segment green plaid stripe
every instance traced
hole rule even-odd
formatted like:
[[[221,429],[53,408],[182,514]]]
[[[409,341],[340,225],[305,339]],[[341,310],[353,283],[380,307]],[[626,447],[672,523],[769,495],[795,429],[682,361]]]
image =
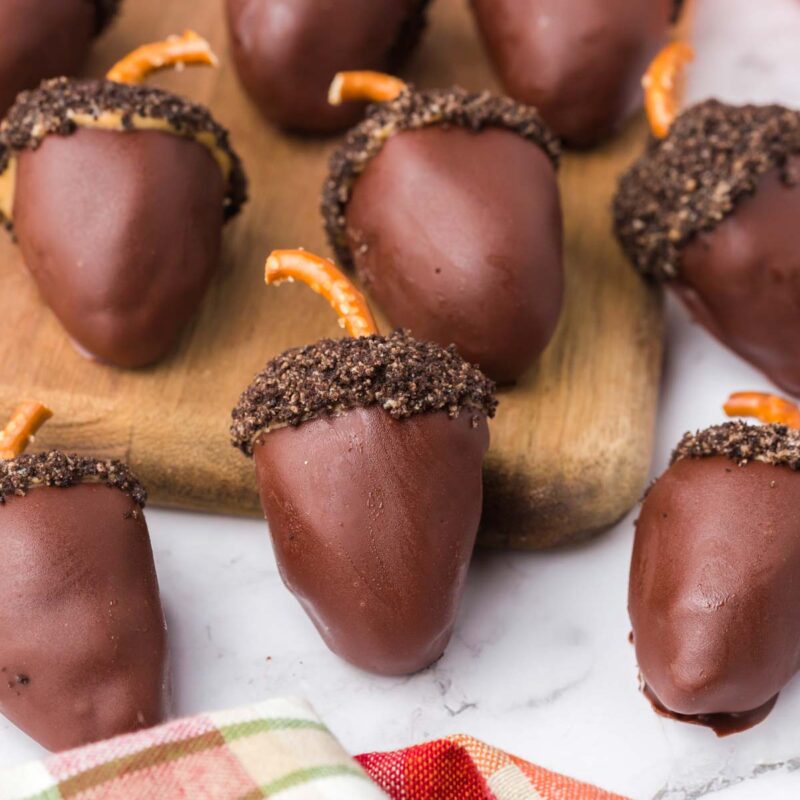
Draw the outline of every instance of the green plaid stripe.
[[[312,720],[285,718],[276,718],[274,719],[258,719],[221,727],[220,731],[226,742],[232,742],[240,739],[252,737],[261,733],[288,730],[315,730],[329,734],[327,727],[320,722]]]
[[[319,780],[335,777],[346,776],[362,779],[369,782],[369,780],[363,771],[354,766],[348,765],[330,765],[298,770],[260,788],[264,797],[272,797],[283,791]]]
[[[23,799],[25,800],[64,800],[57,786],[40,793]]]

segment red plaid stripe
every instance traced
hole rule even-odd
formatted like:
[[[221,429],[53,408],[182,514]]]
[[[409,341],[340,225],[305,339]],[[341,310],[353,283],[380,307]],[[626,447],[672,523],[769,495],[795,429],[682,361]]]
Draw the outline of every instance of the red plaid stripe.
[[[621,797],[517,759],[468,736],[454,736],[399,751],[361,755],[357,759],[372,778],[394,800],[506,800],[500,786],[512,783],[515,788],[510,794],[515,798],[529,797],[536,800],[626,800]],[[527,788],[529,795],[521,794]]]

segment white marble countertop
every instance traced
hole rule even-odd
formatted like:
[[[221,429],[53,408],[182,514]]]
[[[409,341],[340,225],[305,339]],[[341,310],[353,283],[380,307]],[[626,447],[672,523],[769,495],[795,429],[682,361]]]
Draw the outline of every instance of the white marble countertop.
[[[305,694],[351,752],[398,747],[447,733],[466,732],[541,764],[638,799],[681,800],[710,796],[716,800],[800,798],[800,678],[786,688],[769,719],[749,732],[718,741],[710,731],[661,719],[638,692],[633,648],[629,644],[626,598],[633,515],[589,543],[546,554],[479,552],[475,558],[455,637],[445,657],[430,670],[408,679],[381,679],[357,672],[329,653],[279,578],[264,525],[260,522],[150,510],[148,516],[172,639],[175,713],[182,715],[252,702],[280,694]],[[699,55],[690,90],[693,99],[714,93],[730,100],[775,100],[800,105],[800,2],[795,0],[700,0],[696,30]],[[652,474],[664,469],[670,451],[684,430],[721,421],[721,402],[733,390],[771,388],[761,376],[717,345],[671,302],[668,312],[668,349]],[[0,768],[43,754],[37,746],[2,719],[0,723]]]

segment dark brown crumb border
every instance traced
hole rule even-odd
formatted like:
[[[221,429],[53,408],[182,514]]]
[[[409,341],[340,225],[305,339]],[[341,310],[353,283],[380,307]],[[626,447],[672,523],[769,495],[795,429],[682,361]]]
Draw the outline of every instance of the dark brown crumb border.
[[[23,496],[38,486],[65,488],[87,482],[98,482],[121,491],[130,496],[137,505],[144,509],[147,498],[147,492],[125,463],[115,460],[101,460],[71,455],[55,451],[30,455],[24,454],[12,460],[0,461],[0,506],[11,496]]]
[[[302,348],[292,349],[272,359],[244,392],[232,414],[231,436],[233,446],[252,456],[254,440],[260,433],[274,426],[296,426],[316,417],[337,415],[356,407],[380,406],[397,420],[429,412],[444,411],[454,418],[463,410],[492,417],[496,410],[495,384],[476,367],[466,362],[452,346],[445,348],[433,343],[418,341],[404,331],[396,331],[387,337],[376,335],[366,337],[322,340]]]
[[[96,22],[95,35],[102,33],[110,24],[119,11],[122,0],[90,0],[96,8]]]
[[[380,151],[389,137],[402,132],[437,125],[453,125],[477,132],[488,127],[505,128],[540,146],[557,169],[561,150],[558,140],[546,125],[535,108],[489,92],[471,93],[459,87],[443,90],[416,91],[411,85],[393,101],[369,106],[365,119],[349,132],[344,142],[331,156],[328,176],[323,187],[321,209],[328,237],[340,264],[349,267],[353,265],[345,233],[345,216],[353,184],[369,163]]]
[[[694,433],[686,433],[672,455],[671,464],[683,459],[725,456],[741,466],[753,460],[777,466],[784,466],[796,471],[800,471],[800,431],[776,424],[752,425],[739,421],[732,421]]]
[[[800,153],[800,112],[777,105],[759,106],[734,106],[711,100],[690,107],[678,117],[665,139],[652,142],[644,155],[621,177],[614,203],[615,230],[623,249],[639,271],[646,276],[660,280],[672,280],[680,275],[680,251],[696,234],[712,230],[735,209],[738,202],[756,192],[760,177],[777,167],[785,184],[794,185],[800,178],[790,170],[790,157]]]
[[[230,144],[228,131],[215,121],[208,109],[170,92],[155,87],[119,83],[100,79],[77,80],[61,77],[44,81],[37,89],[21,93],[0,127],[0,174],[5,171],[12,155],[27,149],[35,150],[48,135],[69,136],[79,128],[70,118],[70,113],[87,114],[96,117],[105,112],[120,112],[125,130],[134,130],[133,117],[138,115],[150,119],[165,120],[179,135],[190,137],[202,133],[211,133],[217,146],[230,157],[231,169],[224,205],[224,219],[228,220],[237,214],[247,199],[247,181],[241,160]]]

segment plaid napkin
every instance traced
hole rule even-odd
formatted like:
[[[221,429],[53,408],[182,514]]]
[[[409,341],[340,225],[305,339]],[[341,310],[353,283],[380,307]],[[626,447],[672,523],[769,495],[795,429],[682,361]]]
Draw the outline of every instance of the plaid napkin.
[[[495,749],[469,736],[457,735],[391,753],[373,753],[356,758],[377,783],[395,800],[621,800],[625,799],[534,765]]]
[[[276,797],[286,800],[387,800],[385,795],[354,762],[304,701],[293,699],[276,699],[256,706],[193,717],[64,753],[0,774],[0,800],[208,800],[254,800]]]
[[[0,771],[0,800],[253,800],[276,797],[280,800],[387,800],[387,795],[394,800],[625,800],[523,762],[465,736],[456,736],[393,753],[364,755],[353,761],[303,700],[280,699],[238,710],[197,716],[57,755],[10,771]]]

